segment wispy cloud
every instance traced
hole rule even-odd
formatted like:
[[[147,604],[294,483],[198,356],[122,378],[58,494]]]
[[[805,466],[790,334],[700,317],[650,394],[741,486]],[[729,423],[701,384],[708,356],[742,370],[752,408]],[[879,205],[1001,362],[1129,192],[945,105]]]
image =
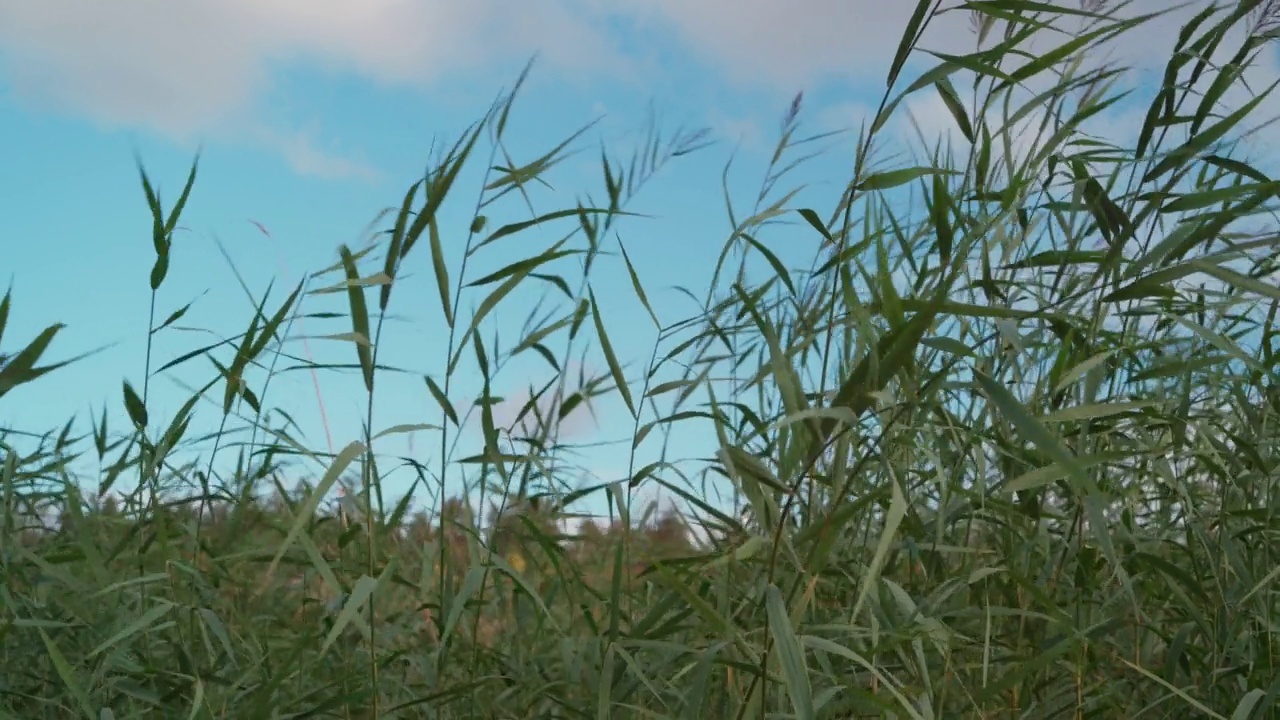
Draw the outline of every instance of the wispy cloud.
[[[244,118],[269,88],[274,65],[303,62],[330,71],[352,73],[381,83],[418,84],[540,52],[542,61],[577,75],[625,76],[639,66],[645,48],[624,51],[626,35],[638,27],[654,29],[733,78],[794,93],[799,86],[828,75],[881,76],[911,13],[912,3],[886,3],[875,0],[799,0],[790,4],[766,0],[639,0],[624,7],[601,0],[545,0],[521,13],[499,0],[460,3],[437,0],[188,0],[179,3],[148,0],[116,4],[85,0],[0,0],[0,48],[9,82],[26,98],[89,115],[104,122],[142,127],[177,135],[200,134]],[[959,51],[969,39],[963,15],[951,12],[936,19],[923,41],[932,48]]]
[[[562,394],[557,383],[540,395],[530,411],[524,411],[533,395],[528,384],[506,396],[502,402],[495,404],[493,411],[495,425],[516,436],[538,436],[541,422],[550,425],[556,438],[561,441],[580,438],[599,428],[593,401],[579,402],[560,418],[560,414],[564,401],[583,389],[572,382],[566,382]],[[595,375],[589,367],[570,364],[566,369],[568,378],[580,375],[588,380]]]
[[[379,178],[379,172],[370,165],[343,152],[320,148],[317,129],[308,128],[289,133],[263,131],[260,136],[266,145],[278,148],[292,168],[300,174],[330,179],[354,179],[373,181]]]
[[[9,80],[23,97],[87,114],[103,122],[143,127],[179,136],[209,132],[246,117],[270,85],[271,70],[275,64],[301,62],[386,83],[424,83],[486,63],[542,50],[546,62],[605,68],[613,55],[588,20],[575,15],[565,3],[549,3],[537,13],[513,14],[507,4],[493,0],[454,3],[441,0],[366,0],[356,3],[333,0],[189,0],[179,3],[150,0],[111,5],[89,0],[0,0],[0,46]]]
[[[264,100],[272,89],[273,72],[286,65],[359,76],[380,84],[423,85],[444,77],[523,59],[539,51],[541,63],[607,72],[618,67],[619,55],[611,50],[590,20],[572,12],[571,3],[549,3],[534,13],[513,13],[508,4],[493,0],[456,3],[439,0],[365,0],[355,3],[332,0],[140,0],[117,5],[83,0],[0,0],[0,70],[15,99],[38,108],[85,118],[107,127],[135,129],[183,142],[228,138],[273,146],[300,172],[331,177],[367,175],[370,168],[317,146],[317,133],[300,133],[273,125],[264,131]]]
[[[715,134],[733,144],[751,148],[763,147],[766,142],[766,134],[757,118],[732,116],[713,109],[708,116],[708,124]]]
[[[97,0],[0,0],[0,58],[7,83],[20,99],[113,126],[141,129],[192,140],[257,126],[275,69],[297,65],[360,77],[381,84],[423,86],[444,78],[483,72],[539,52],[541,62],[564,78],[648,81],[652,72],[672,73],[672,59],[635,35],[652,33],[657,45],[673,45],[733,84],[778,90],[785,97],[825,79],[881,80],[916,3],[875,0],[635,0],[624,5],[600,0],[544,0],[518,11],[502,0],[473,0],[463,3],[440,0],[211,0],[104,2]],[[1168,56],[1178,24],[1204,2],[1195,0],[1188,7],[1114,44],[1106,55],[1117,62],[1141,64]],[[362,175],[359,163],[317,148],[314,136],[283,143],[279,149],[298,170],[332,176]],[[947,11],[934,18],[919,42],[924,49],[963,53],[974,48],[968,13]],[[1169,9],[1166,0],[1134,0],[1124,12],[1134,14]],[[1064,41],[1065,35],[1045,30],[1037,41],[1046,47]],[[757,130],[723,121],[749,141]]]

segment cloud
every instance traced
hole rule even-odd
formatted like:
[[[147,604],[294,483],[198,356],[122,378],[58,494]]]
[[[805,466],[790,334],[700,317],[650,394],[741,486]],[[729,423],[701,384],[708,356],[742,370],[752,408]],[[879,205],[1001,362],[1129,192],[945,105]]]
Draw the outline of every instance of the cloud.
[[[562,395],[558,384],[551,387],[536,401],[536,411],[520,415],[532,396],[529,385],[525,385],[505,397],[503,401],[493,406],[494,423],[499,428],[518,437],[537,437],[540,430],[539,421],[552,425],[553,437],[560,441],[578,438],[598,429],[598,425],[593,401],[585,401],[572,408],[563,418],[559,417],[562,400],[571,397],[582,389],[571,379],[583,372],[583,377],[590,379],[596,376],[590,368],[571,363],[566,369],[566,380]]]
[[[382,83],[417,84],[538,52],[546,63],[576,72],[624,76],[636,68],[636,58],[623,55],[620,27],[651,27],[673,35],[692,51],[734,78],[795,91],[798,85],[828,74],[859,76],[882,75],[915,4],[860,0],[799,0],[790,4],[769,0],[636,0],[625,7],[599,0],[539,0],[536,11],[516,12],[502,0],[473,0],[463,3],[440,0],[193,0],[133,0],[127,3],[104,3],[97,0],[0,0],[0,44],[11,84],[26,98],[85,113],[105,123],[143,127],[177,135],[200,134],[246,115],[270,84],[271,69],[279,63],[308,62],[330,70],[354,73]],[[934,20],[924,38],[925,47],[959,52],[973,43],[964,14],[947,12]]]
[[[756,85],[769,85],[791,94],[816,81],[833,77],[864,79],[883,76],[912,14],[916,3],[875,0],[800,0],[786,3],[770,0],[632,0],[627,11],[673,33],[710,64],[726,73],[734,81]],[[955,12],[937,17],[924,40],[936,49],[960,51],[969,39],[964,19]]]
[[[377,170],[363,161],[349,157],[344,157],[343,153],[324,149],[319,146],[318,131],[311,128],[306,128],[290,133],[279,133],[265,129],[259,135],[266,145],[279,148],[292,169],[299,174],[329,179],[351,178],[370,181],[379,178]]]
[[[620,14],[672,33],[701,58],[736,81],[754,86],[770,86],[789,94],[826,79],[883,82],[918,3],[877,0],[697,0],[632,0]],[[940,62],[922,51],[962,54],[976,50],[976,39],[970,13],[958,10],[959,1],[934,3],[943,9],[932,17],[916,44],[915,58],[928,63]],[[1129,32],[1109,50],[1117,61],[1122,63],[1152,60],[1151,48],[1171,47],[1178,26],[1205,5],[1209,0],[1190,0],[1188,6],[1154,21],[1139,31]],[[1060,44],[1071,37],[1066,34],[1087,21],[1073,22],[1069,15],[1051,18],[1063,32],[1042,31],[1037,39],[1042,48]],[[1125,17],[1169,10],[1174,4],[1164,0],[1132,0],[1118,10]],[[1067,10],[1079,8],[1078,0],[1056,0]],[[606,0],[590,0],[593,7],[616,7]],[[986,43],[991,45],[1003,26],[998,24]]]
[[[48,110],[84,116],[107,127],[139,129],[186,142],[217,136],[273,142],[298,170],[330,176],[366,174],[359,164],[317,149],[315,133],[264,127],[258,116],[275,69],[295,63],[338,73],[351,73],[382,84],[424,84],[497,61],[518,61],[539,50],[542,63],[609,70],[618,58],[590,23],[564,2],[549,2],[536,13],[516,13],[501,0],[472,0],[466,4],[441,0],[191,0],[132,0],[120,4],[93,0],[0,0],[0,56],[5,80],[19,100]]]
[[[99,3],[56,0],[38,3],[5,0],[0,3],[0,34],[8,79],[21,97],[63,110],[82,111],[107,124],[136,126],[181,135],[219,123],[251,101],[266,80],[265,68],[258,63],[253,30],[241,27],[234,12],[201,13],[200,3],[133,2],[111,8]]]
[[[1108,98],[1128,89],[1136,93],[1087,120],[1082,132],[1126,148],[1133,148],[1182,24],[1206,5],[1197,1],[1147,22],[1141,31],[1128,31],[1087,52],[1076,72],[1077,76],[1105,67],[1129,69],[1129,73],[1103,95]],[[956,153],[955,162],[964,164],[969,148],[953,115],[938,93],[926,87],[907,100],[897,119],[896,139],[918,150],[922,140],[928,146],[940,139]],[[1242,82],[1235,82],[1217,103],[1205,126],[1247,103],[1280,76],[1280,57],[1273,42],[1262,50],[1243,73]],[[1268,122],[1280,116],[1280,94],[1272,93],[1250,114],[1250,121],[1233,129],[1227,137],[1241,137],[1244,150],[1252,157],[1275,157],[1271,150],[1280,140],[1280,125]],[[1010,128],[1008,148],[1002,138],[996,136],[994,152],[1013,154],[1016,163],[1042,147],[1058,127],[1041,101]],[[1003,118],[1060,81],[1051,70],[1034,77],[1013,93],[1009,109],[1000,101],[985,111],[987,126],[994,133],[1004,126]],[[1220,69],[1231,60],[1243,40],[1243,23],[1238,23],[1215,50],[1209,66]],[[971,122],[978,115],[971,96],[972,74],[962,70],[951,77]],[[1041,32],[1035,41],[1041,53],[1070,41],[1073,35]],[[1138,0],[1125,7],[1121,15],[1130,17],[1164,9],[1157,0]],[[1193,112],[1200,97],[1218,71],[1213,70],[1199,80],[1182,114]],[[1164,148],[1185,139],[1186,126],[1174,126]],[[1065,103],[1067,109],[1061,119],[1069,117],[1083,91],[1077,88]],[[1010,61],[1005,71],[1036,59],[1034,51],[1028,58]],[[1178,75],[1184,83],[1191,68],[1189,63]],[[1061,24],[1063,30],[1071,29],[1069,24]]]
[[[0,57],[8,83],[18,98],[63,112],[81,114],[108,126],[136,128],[188,140],[252,129],[262,139],[259,115],[274,72],[283,66],[302,66],[355,75],[380,84],[419,86],[521,60],[535,52],[560,78],[643,81],[648,73],[674,71],[655,48],[670,40],[736,84],[780,91],[784,97],[826,79],[878,82],[884,77],[916,3],[873,0],[633,0],[625,5],[607,0],[540,0],[518,12],[504,0],[360,0],[131,0],[122,4],[91,0],[0,0]],[[332,176],[362,174],[358,164],[318,150],[315,134],[276,129],[278,148],[298,170]],[[1108,51],[1117,62],[1161,60],[1172,43],[1178,26],[1203,0],[1118,42]],[[918,45],[931,50],[960,54],[975,49],[968,13],[944,12],[932,20]],[[1125,12],[1133,14],[1167,8],[1166,0],[1135,0]],[[1045,46],[1063,41],[1043,33]]]
[[[757,119],[750,117],[743,117],[732,115],[714,109],[708,113],[708,123],[714,133],[734,144],[754,148],[764,147],[766,141],[766,133]]]
[[[549,63],[564,63],[601,66],[611,54],[588,22],[575,16],[564,3],[550,3],[538,13],[517,14],[499,0],[476,0],[466,3],[425,0],[365,0],[357,3],[334,0],[135,0],[117,5],[91,0],[0,0],[0,42],[11,84],[25,97],[84,112],[106,123],[139,126],[181,136],[206,132],[251,111],[253,102],[269,87],[271,69],[277,63],[312,62],[328,70],[355,73],[384,83],[422,83],[487,62],[542,50]]]

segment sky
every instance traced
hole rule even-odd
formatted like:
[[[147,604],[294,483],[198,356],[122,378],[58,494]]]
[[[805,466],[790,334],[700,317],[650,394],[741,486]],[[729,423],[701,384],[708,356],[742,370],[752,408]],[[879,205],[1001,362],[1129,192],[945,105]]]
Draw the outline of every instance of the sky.
[[[618,232],[662,322],[681,320],[698,309],[676,287],[703,295],[730,227],[720,184],[730,158],[729,188],[740,218],[756,198],[784,112],[802,91],[801,136],[857,127],[880,101],[886,72],[915,3],[868,0],[536,0],[515,5],[491,0],[451,3],[438,0],[219,0],[96,2],[90,0],[0,0],[0,279],[12,286],[13,306],[0,349],[11,352],[52,322],[66,325],[45,360],[95,353],[0,399],[0,425],[39,433],[105,409],[117,431],[125,427],[121,381],[143,387],[149,310],[150,222],[135,163],[139,157],[169,208],[199,151],[199,175],[174,242],[170,274],[157,296],[157,321],[189,302],[192,308],[175,327],[154,336],[153,367],[213,340],[242,331],[269,285],[268,312],[305,276],[335,263],[339,244],[362,247],[379,212],[400,203],[407,187],[536,59],[512,115],[505,148],[518,163],[529,162],[594,120],[534,202],[539,213],[572,206],[586,193],[603,198],[600,148],[620,163],[641,143],[651,108],[663,130],[707,128],[712,145],[669,164],[640,192]],[[441,420],[422,376],[443,380],[446,333],[428,254],[420,245],[397,284],[381,351],[386,361],[410,371],[379,380],[373,429]],[[656,337],[617,254],[602,259],[592,285],[617,354],[636,381]],[[854,134],[832,136],[825,155],[796,171],[788,182],[808,187],[791,205],[829,214],[849,176]],[[324,373],[319,378],[333,449],[361,437],[365,397],[357,374]],[[315,450],[329,447],[310,374],[291,371],[275,376],[264,403],[288,409]],[[442,240],[451,270],[456,274],[488,150],[484,142],[441,215]],[[1182,11],[1111,48],[1115,61],[1136,65],[1137,86],[1154,76],[1172,44]],[[925,92],[905,106],[886,132],[905,149],[915,141],[909,115],[929,137],[959,137],[940,99]],[[474,258],[466,276],[474,278],[542,250],[568,228],[559,226],[495,244]],[[287,352],[332,362],[353,362],[352,345],[315,337],[351,329],[333,321],[292,328]],[[629,439],[631,419],[613,400],[565,430],[579,443]],[[955,12],[936,17],[919,45],[939,52],[964,53],[974,48],[967,15]],[[616,441],[582,455],[583,482],[624,480],[632,458]],[[818,248],[814,232],[796,224],[764,239],[788,264],[804,265]],[[148,384],[152,427],[166,425],[190,392],[169,376]],[[499,308],[483,337],[514,343],[536,296],[523,296]],[[494,392],[509,398],[549,379],[544,365],[516,361],[494,379]],[[387,436],[375,445],[380,453],[438,463],[438,444],[416,434]],[[1098,130],[1122,139],[1136,128],[1149,96],[1096,118]],[[480,388],[469,355],[456,383],[455,405]],[[490,227],[530,217],[519,201],[495,205]],[[706,437],[675,437],[675,455],[706,456]],[[412,475],[400,467],[386,477],[388,495],[403,493]],[[342,309],[333,295],[306,298],[308,312]],[[216,429],[221,410],[204,403],[195,427]],[[936,61],[919,55],[903,75],[909,80]],[[1280,73],[1273,53],[1254,71],[1262,78]],[[595,348],[583,363],[591,373],[606,370]],[[463,299],[462,318],[484,297],[474,290]],[[213,368],[206,362],[181,378],[207,379]],[[1159,0],[1139,0],[1132,12],[1161,8]]]

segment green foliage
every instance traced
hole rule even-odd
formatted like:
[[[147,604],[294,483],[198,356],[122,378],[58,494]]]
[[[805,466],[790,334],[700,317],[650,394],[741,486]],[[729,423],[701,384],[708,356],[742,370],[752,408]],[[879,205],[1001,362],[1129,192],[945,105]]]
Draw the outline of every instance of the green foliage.
[[[632,198],[669,164],[707,144],[700,133],[650,134],[628,164],[602,156],[606,202],[545,211],[537,191],[579,135],[522,166],[503,142],[516,92],[503,97],[390,212],[392,226],[365,249],[340,248],[336,265],[302,284],[273,310],[264,294],[244,332],[154,369],[149,344],[144,383],[123,385],[129,429],[110,433],[105,409],[86,440],[65,429],[1,445],[0,717],[847,718],[1280,717],[1280,524],[1275,505],[1280,394],[1276,384],[1276,234],[1255,227],[1273,207],[1278,182],[1233,152],[1270,87],[1226,110],[1222,99],[1246,92],[1242,72],[1275,35],[1276,4],[1254,1],[1197,15],[1184,26],[1132,148],[1089,136],[1088,121],[1117,102],[1118,69],[1093,62],[1104,43],[1149,30],[1091,0],[1073,7],[1009,0],[967,2],[982,48],[964,56],[929,53],[940,62],[903,89],[898,82],[937,8],[921,0],[892,62],[883,101],[858,140],[853,174],[828,218],[774,189],[796,163],[799,96],[788,113],[763,189],[745,220],[727,198],[732,225],[701,313],[662,323],[630,255],[619,253],[636,298],[654,324],[651,360],[637,371],[619,352],[591,275]],[[272,413],[270,383],[296,320],[340,323],[329,338],[347,343],[367,396],[365,435],[339,452],[310,448]],[[397,369],[380,353],[396,285],[409,261],[430,263],[448,336],[422,398],[431,415],[412,425],[372,428],[378,378]],[[572,488],[572,449],[558,423],[614,393],[632,417],[629,482]],[[871,151],[908,98],[937,91],[963,140],[898,167],[880,167]],[[410,458],[415,490],[437,513],[384,503],[382,437],[421,430],[440,434],[430,466]],[[153,219],[150,338],[184,315],[186,306],[158,322],[156,295],[181,252],[171,239],[196,177],[194,164],[177,204],[167,211],[144,171],[141,178]],[[504,428],[490,387],[511,359],[531,352],[552,371]],[[216,372],[169,421],[147,404],[151,376],[207,358]],[[39,364],[60,328],[55,325],[0,359],[0,396],[67,364]],[[485,320],[534,288],[546,291],[517,342],[487,341]],[[438,211],[459,189],[464,166],[489,167],[464,228],[442,228]],[[667,435],[697,426],[719,445],[713,459],[690,462],[656,449]],[[636,512],[635,492],[651,486],[681,500],[683,514]],[[565,530],[585,496],[608,499],[613,519]],[[816,247],[808,269],[788,268],[765,235]],[[511,237],[552,229],[564,234],[513,263]],[[221,410],[215,435],[187,437],[201,397]],[[93,501],[71,465],[91,457],[102,467]],[[455,379],[473,362],[484,390],[465,399]],[[297,462],[316,470],[316,486],[284,487]],[[708,499],[708,478],[735,490],[731,509]],[[452,268],[440,237],[449,231],[468,238]],[[341,316],[302,309],[327,296],[346,301]],[[499,224],[502,197],[523,202],[528,214]],[[476,270],[499,240],[509,253],[498,270]],[[603,361],[598,377],[569,369],[587,352]],[[475,494],[444,498],[446,480],[471,482]],[[962,71],[976,78],[968,99],[951,79]],[[139,482],[117,502],[111,490],[135,472]],[[1237,42],[1231,63],[1210,62],[1211,53]],[[7,292],[0,304],[0,337],[14,307]],[[177,451],[200,450],[201,461],[179,462]]]

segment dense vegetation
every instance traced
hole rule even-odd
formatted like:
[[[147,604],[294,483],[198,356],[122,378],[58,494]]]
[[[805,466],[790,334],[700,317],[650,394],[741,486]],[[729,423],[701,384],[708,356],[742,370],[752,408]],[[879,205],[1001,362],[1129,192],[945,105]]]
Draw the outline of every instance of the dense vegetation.
[[[735,218],[702,313],[639,330],[655,337],[649,365],[632,368],[616,355],[591,282],[599,262],[630,263],[612,231],[644,184],[704,142],[700,135],[652,136],[629,163],[603,158],[604,192],[597,201],[516,216],[503,225],[481,219],[494,197],[521,198],[573,146],[515,168],[502,143],[515,93],[505,95],[397,204],[375,240],[281,297],[262,297],[244,332],[167,364],[148,359],[147,378],[213,360],[217,370],[172,419],[149,414],[147,387],[124,387],[130,429],[109,428],[105,412],[88,430],[21,428],[22,408],[4,403],[3,531],[0,535],[0,716],[17,718],[522,717],[1262,718],[1280,716],[1280,534],[1276,323],[1275,182],[1241,150],[1270,89],[1245,83],[1260,52],[1274,52],[1278,5],[1248,0],[1194,15],[1174,38],[1161,83],[1139,86],[1100,49],[1150,29],[1099,0],[1059,7],[1014,0],[969,3],[977,51],[945,57],[908,86],[900,74],[936,8],[922,0],[891,63],[884,100],[862,131],[840,203],[822,212],[796,207],[782,185],[803,152],[796,98],[756,206]],[[334,453],[312,447],[270,412],[278,366],[299,317],[342,331],[373,408],[384,322],[397,303],[421,304],[394,291],[408,270],[435,277],[450,332],[441,367],[424,389],[441,436],[439,452],[412,462],[417,500],[384,504],[381,479],[396,460],[378,452],[380,427]],[[636,462],[629,483],[573,488],[556,461],[572,451],[556,420],[609,394],[631,413]],[[902,127],[905,100],[936,93],[952,115],[957,143],[918,148],[927,159],[887,165],[874,152],[887,127]],[[467,236],[467,259],[495,239],[547,226],[570,228],[560,240],[487,276],[445,263],[440,237]],[[543,357],[554,376],[525,406],[516,430],[495,424],[490,381],[514,355]],[[544,315],[496,349],[485,316],[521,288],[546,288]],[[76,370],[39,363],[59,329],[51,328],[24,347],[8,345],[0,392]],[[437,213],[488,142],[492,152],[471,227],[441,228]],[[194,167],[179,201],[167,208],[142,175],[154,222],[153,294],[164,285],[175,228],[196,176]],[[695,425],[714,429],[720,452],[704,460],[661,456],[663,437]],[[1125,102],[1141,109],[1133,137],[1098,137],[1090,124]],[[681,513],[644,514],[632,497],[648,485],[680,498]],[[606,496],[614,517],[597,525],[564,522],[586,496]],[[809,267],[791,268],[768,248],[776,241],[817,247]],[[699,482],[732,484],[739,507],[708,502]],[[453,381],[467,367],[485,380],[479,398],[463,398]],[[447,478],[466,476],[477,492],[451,501],[438,497]],[[572,379],[569,361],[590,351],[603,375]],[[342,318],[303,307],[320,295],[347,301]],[[212,414],[221,432],[188,438],[194,418]],[[154,336],[174,321],[162,307],[150,321]],[[648,306],[644,277],[631,272],[637,302]],[[289,488],[300,469],[320,468],[302,489]],[[87,459],[103,468],[98,479],[74,474]],[[330,499],[350,479],[341,507]],[[462,433],[473,412],[480,431]]]

